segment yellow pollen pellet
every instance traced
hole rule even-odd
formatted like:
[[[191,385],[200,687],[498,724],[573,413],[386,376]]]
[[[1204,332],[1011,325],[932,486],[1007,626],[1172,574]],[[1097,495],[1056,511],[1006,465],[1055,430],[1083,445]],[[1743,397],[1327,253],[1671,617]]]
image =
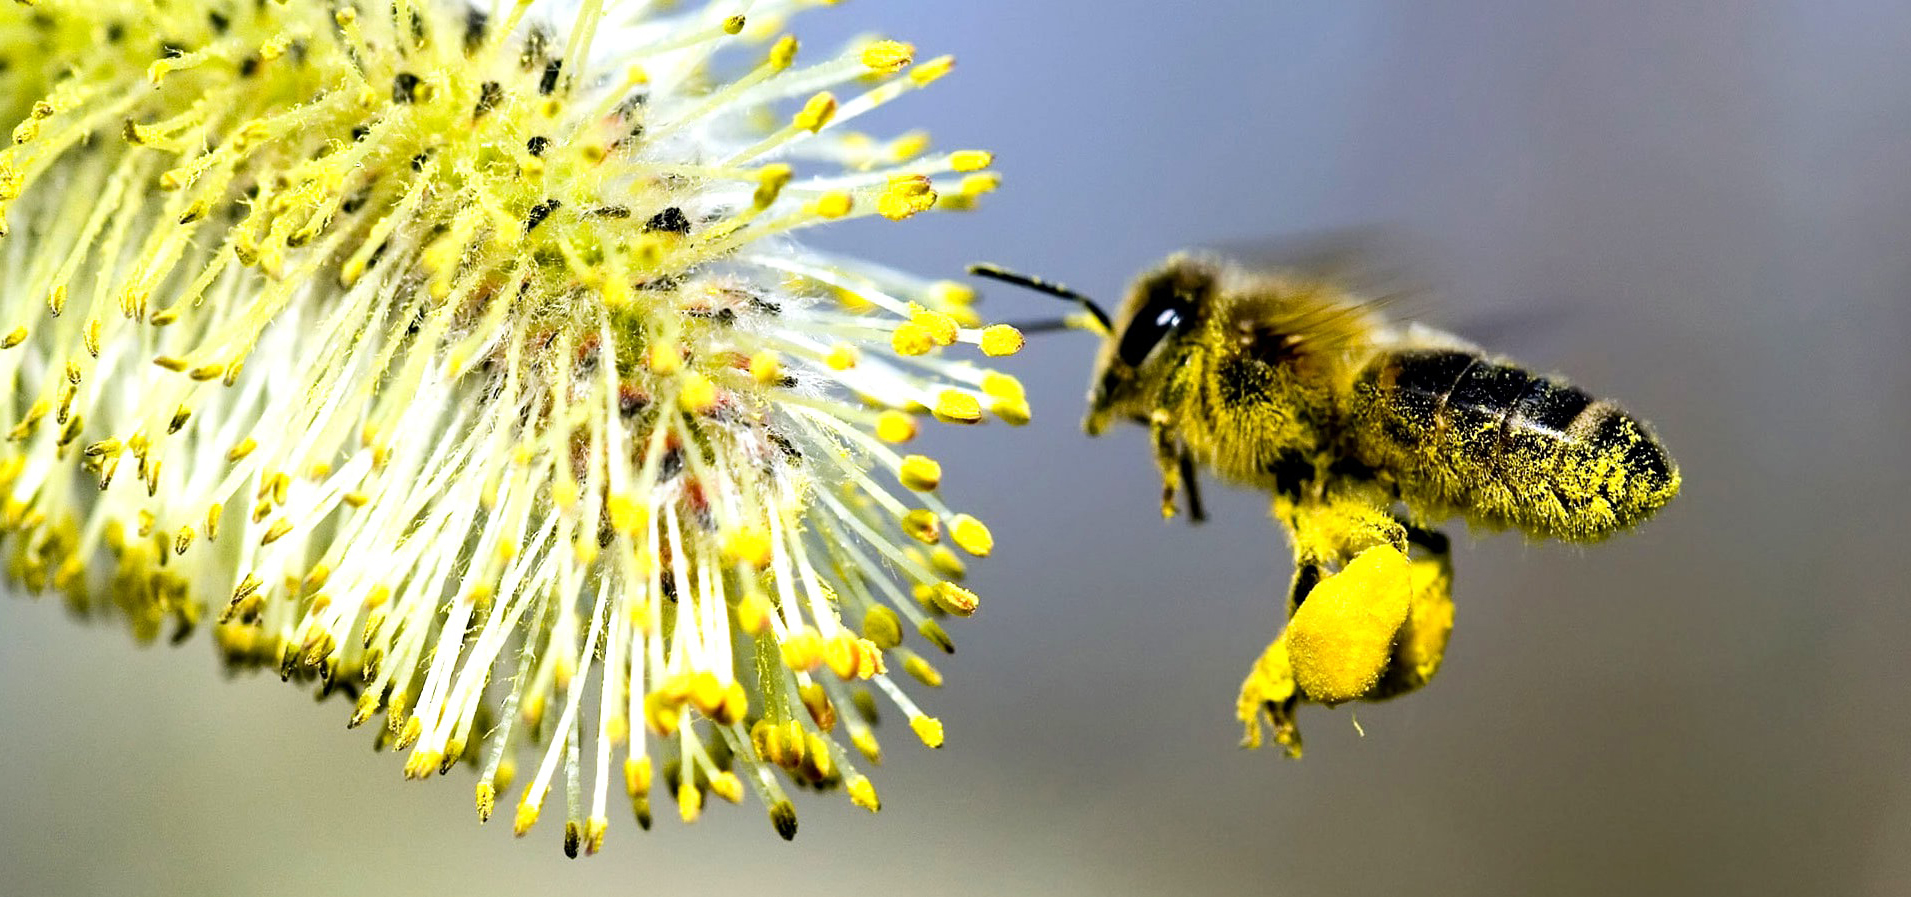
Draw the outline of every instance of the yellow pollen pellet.
[[[993,536],[989,529],[979,520],[967,514],[958,514],[950,521],[950,534],[953,541],[965,551],[974,556],[981,557],[989,555],[993,546]]]
[[[963,150],[951,154],[950,163],[952,170],[959,172],[973,172],[988,168],[994,161],[993,154],[987,151],[977,150]]]
[[[937,582],[931,589],[931,598],[935,605],[950,614],[964,617],[972,615],[978,607],[979,601],[973,592],[949,582]]]
[[[1015,327],[1005,324],[997,324],[983,330],[980,340],[980,346],[984,354],[993,357],[1013,356],[1025,346],[1025,336]]]
[[[929,178],[919,175],[906,175],[892,179],[878,198],[877,212],[889,220],[902,220],[933,208],[936,202],[937,195]]]
[[[975,423],[980,421],[982,417],[980,402],[974,396],[958,390],[949,389],[942,392],[937,397],[933,412],[938,419],[950,423]]]
[[[939,487],[942,471],[939,463],[933,459],[922,455],[910,455],[903,458],[898,473],[899,478],[903,485],[915,491],[931,491]]]
[[[812,96],[794,117],[793,126],[799,129],[819,132],[833,119],[837,109],[837,102],[833,94],[823,91]]]
[[[891,347],[896,353],[903,356],[922,356],[933,350],[938,344],[933,334],[926,328],[916,322],[912,321],[901,324],[891,336]]]
[[[897,71],[911,64],[914,58],[915,47],[907,43],[893,40],[878,40],[865,47],[861,55],[862,64],[876,73],[889,73]]]
[[[841,371],[849,370],[856,365],[858,358],[858,352],[854,346],[844,345],[838,345],[830,349],[825,358],[825,363],[834,370]]]

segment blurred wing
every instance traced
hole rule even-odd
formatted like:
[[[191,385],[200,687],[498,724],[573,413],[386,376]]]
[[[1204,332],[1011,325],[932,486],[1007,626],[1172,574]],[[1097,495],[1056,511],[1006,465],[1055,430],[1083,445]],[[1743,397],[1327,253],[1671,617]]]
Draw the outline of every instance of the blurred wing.
[[[1421,347],[1479,348],[1491,354],[1504,354],[1543,365],[1546,348],[1569,330],[1580,308],[1554,299],[1493,307],[1441,300],[1436,287],[1436,256],[1423,241],[1412,240],[1401,227],[1375,224],[1287,235],[1218,241],[1202,247],[1224,259],[1249,270],[1287,270],[1308,278],[1326,281],[1359,296],[1400,324],[1394,337]]]

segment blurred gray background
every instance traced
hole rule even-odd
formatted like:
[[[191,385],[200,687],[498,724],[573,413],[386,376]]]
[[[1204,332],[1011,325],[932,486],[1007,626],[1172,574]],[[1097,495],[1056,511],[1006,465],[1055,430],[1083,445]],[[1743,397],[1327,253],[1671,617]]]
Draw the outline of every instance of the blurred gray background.
[[[878,818],[836,800],[805,799],[797,842],[777,841],[756,805],[715,807],[693,828],[666,817],[648,836],[617,820],[605,856],[565,862],[552,821],[515,844],[506,823],[476,826],[468,774],[413,785],[331,706],[265,678],[223,683],[203,635],[183,649],[133,650],[119,631],[73,627],[55,604],[0,600],[0,894],[509,894],[766,893],[787,894],[1911,894],[1911,554],[1903,539],[1911,451],[1911,7],[1883,2],[1230,2],[861,0],[804,17],[813,48],[855,26],[879,29],[961,57],[959,74],[872,122],[893,130],[929,124],[944,145],[993,147],[1009,182],[980,214],[836,228],[822,242],[935,274],[984,257],[1051,275],[1113,301],[1133,273],[1177,247],[1387,221],[1434,247],[1441,321],[1540,307],[1566,310],[1556,331],[1505,349],[1540,370],[1559,370],[1652,421],[1684,466],[1685,494],[1638,535],[1586,549],[1462,537],[1457,551],[1459,624],[1445,670],[1425,693],[1357,712],[1307,712],[1305,760],[1239,750],[1231,709],[1239,678],[1276,629],[1288,554],[1260,496],[1209,487],[1210,525],[1163,524],[1143,432],[1131,428],[1091,442],[1076,429],[1092,338],[1050,336],[1007,365],[1030,384],[1036,424],[933,433],[952,500],[993,524],[999,547],[974,580],[984,603],[926,704],[949,724],[949,746],[933,755],[891,728]],[[984,307],[997,319],[1050,313],[1042,299],[995,290]]]

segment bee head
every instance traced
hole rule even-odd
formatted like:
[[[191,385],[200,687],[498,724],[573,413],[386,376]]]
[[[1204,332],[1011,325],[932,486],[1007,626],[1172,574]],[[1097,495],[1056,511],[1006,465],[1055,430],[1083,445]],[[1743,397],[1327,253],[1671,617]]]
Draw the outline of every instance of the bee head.
[[[1145,422],[1152,408],[1146,406],[1163,385],[1157,382],[1167,375],[1164,349],[1178,337],[1192,331],[1216,288],[1220,274],[1214,261],[1180,253],[1136,280],[1115,317],[1115,325],[1105,340],[1093,371],[1084,428],[1090,435],[1098,435],[1118,416]]]

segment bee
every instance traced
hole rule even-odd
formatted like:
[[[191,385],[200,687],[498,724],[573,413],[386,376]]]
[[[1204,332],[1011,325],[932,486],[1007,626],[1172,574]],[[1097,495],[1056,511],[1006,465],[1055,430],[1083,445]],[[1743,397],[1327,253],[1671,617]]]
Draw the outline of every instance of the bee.
[[[1124,420],[1147,428],[1162,482],[1161,512],[1172,517],[1183,494],[1192,520],[1203,518],[1196,476],[1203,469],[1228,482],[1267,492],[1295,553],[1286,625],[1249,671],[1236,706],[1249,748],[1261,746],[1266,725],[1291,756],[1299,756],[1298,705],[1387,700],[1430,682],[1444,655],[1453,622],[1450,539],[1433,527],[1457,517],[1482,530],[1517,530],[1532,537],[1579,543],[1598,541],[1643,522],[1677,495],[1681,480],[1677,465],[1647,425],[1610,400],[1599,399],[1555,376],[1537,374],[1449,334],[1415,323],[1395,323],[1337,279],[1296,269],[1253,270],[1202,254],[1181,252],[1136,279],[1112,319],[1090,298],[1065,287],[990,265],[973,266],[972,273],[1072,300],[1087,313],[1065,321],[1103,336],[1090,383],[1084,429],[1093,436]]]

